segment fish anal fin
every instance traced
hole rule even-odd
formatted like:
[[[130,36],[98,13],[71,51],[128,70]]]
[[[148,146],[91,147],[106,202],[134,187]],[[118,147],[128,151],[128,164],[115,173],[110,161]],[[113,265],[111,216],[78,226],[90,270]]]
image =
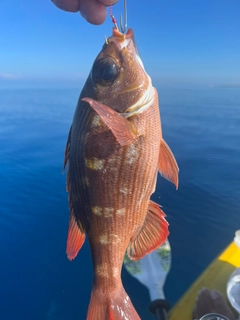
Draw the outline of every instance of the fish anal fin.
[[[64,155],[64,159],[63,170],[64,171],[69,159],[70,149],[71,132],[72,127],[71,127],[69,132],[67,141]]]
[[[94,286],[92,291],[91,298],[88,310],[87,320],[122,320],[126,319],[137,320],[141,320],[134,308],[130,299],[126,293],[122,286],[117,288],[114,292],[106,293],[99,292]]]
[[[70,215],[69,227],[68,231],[67,246],[66,252],[69,260],[73,260],[77,255],[83,244],[85,240],[85,233],[79,227],[74,216],[73,212],[71,212]]]
[[[154,202],[150,200],[149,203],[148,210],[145,221],[141,229],[137,235],[130,244],[127,250],[127,253],[130,259],[135,260],[141,259],[147,254],[154,250],[159,246],[165,242],[167,237],[169,233],[168,228],[168,223],[165,219],[165,213],[161,209],[159,205]]]
[[[88,103],[100,117],[101,119],[104,123],[111,131],[120,145],[123,146],[131,144],[134,141],[139,137],[139,135],[131,122],[125,118],[120,114],[114,110],[103,104],[90,98],[83,98],[82,100]]]
[[[158,169],[161,175],[165,178],[173,183],[176,187],[177,190],[178,188],[178,175],[179,169],[175,158],[171,150],[167,144],[163,139],[161,139],[160,144],[160,151],[159,156]]]

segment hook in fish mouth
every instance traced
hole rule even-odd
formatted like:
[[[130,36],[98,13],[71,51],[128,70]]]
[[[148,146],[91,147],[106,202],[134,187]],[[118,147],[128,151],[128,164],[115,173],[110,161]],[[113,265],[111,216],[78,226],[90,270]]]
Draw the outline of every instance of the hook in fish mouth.
[[[119,29],[113,28],[113,36],[121,38],[132,38],[130,39],[134,38],[134,34],[132,29],[130,27],[128,30],[126,34],[123,34],[125,33],[119,31]]]
[[[120,30],[123,35],[126,32],[127,28],[127,5],[126,0],[124,0],[124,26],[123,23],[122,13],[120,16]],[[115,18],[113,14],[112,13],[112,7],[110,7],[110,15],[112,19],[113,25],[114,23],[114,28],[118,30],[119,30],[116,19]],[[112,6],[112,3],[109,5]]]
[[[124,25],[123,27],[122,17],[122,13],[120,16],[120,28],[122,33],[125,33],[127,29],[127,5],[126,0],[124,0]]]
[[[121,33],[118,29],[114,28],[113,27],[112,36],[108,38],[109,41],[113,40],[114,41],[113,39],[117,40],[118,42],[122,44],[121,47],[123,47],[127,45],[123,43],[127,40],[129,40],[131,39],[134,45],[137,55],[139,56],[138,50],[135,39],[134,33],[132,29],[133,28],[129,28],[126,34]],[[128,44],[128,41],[127,42]]]
[[[135,41],[134,36],[133,30],[130,28],[127,32],[126,34],[121,33],[119,30],[114,27],[112,31],[112,36],[111,36],[107,39],[105,39],[105,43],[108,44],[109,42],[113,42],[118,46],[120,50],[128,45],[130,40],[132,40],[133,43],[136,50],[136,52],[138,52]]]
[[[126,48],[131,40],[132,40],[133,43],[136,50],[137,52],[137,50],[134,39],[134,35],[132,29],[129,29],[126,34],[121,33],[119,30],[114,27],[112,32],[112,36],[111,36],[108,38],[105,37],[105,45],[107,45],[111,42],[115,42],[113,43],[119,48],[117,49],[122,50],[125,46]]]

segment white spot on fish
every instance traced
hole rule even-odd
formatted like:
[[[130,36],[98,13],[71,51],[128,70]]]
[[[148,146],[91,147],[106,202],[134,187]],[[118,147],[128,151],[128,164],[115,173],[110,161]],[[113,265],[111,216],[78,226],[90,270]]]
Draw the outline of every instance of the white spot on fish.
[[[96,114],[93,118],[91,125],[91,127],[99,127],[101,124],[101,120],[100,116]]]
[[[111,243],[109,240],[109,238],[107,234],[103,235],[102,234],[99,238],[100,243],[103,244],[107,244]]]
[[[122,157],[118,155],[114,155],[110,157],[109,157],[107,161],[107,170],[114,171],[116,171],[120,164],[122,159]]]
[[[124,187],[119,190],[120,192],[121,193],[125,195],[128,194],[128,189],[125,187]]]
[[[114,208],[108,207],[104,207],[103,210],[103,217],[108,218],[113,216]]]
[[[137,160],[139,156],[139,146],[135,144],[131,144],[128,148],[126,155],[125,162],[125,164],[131,164],[137,161]]]
[[[125,215],[126,211],[126,208],[120,208],[122,209],[118,209],[116,212],[116,215],[122,216]]]
[[[104,277],[108,277],[108,268],[109,270],[107,263],[103,263],[105,264],[97,265],[95,271],[98,276]]]
[[[112,272],[113,270],[113,275],[114,277],[118,277],[120,273],[120,271],[118,267],[113,267]]]
[[[97,206],[91,208],[93,213],[97,215],[105,218],[109,218],[113,216],[114,208],[110,207],[104,207],[104,208]]]
[[[91,159],[85,159],[85,163],[86,167],[91,169],[94,170],[103,170],[105,161],[106,160],[100,159],[94,157]]]
[[[102,216],[102,208],[97,206],[93,207],[91,209],[94,214],[100,216]]]
[[[104,235],[100,235],[99,240],[100,243],[105,245],[110,244],[117,244],[122,241],[121,240],[119,236],[114,234],[102,234]]]

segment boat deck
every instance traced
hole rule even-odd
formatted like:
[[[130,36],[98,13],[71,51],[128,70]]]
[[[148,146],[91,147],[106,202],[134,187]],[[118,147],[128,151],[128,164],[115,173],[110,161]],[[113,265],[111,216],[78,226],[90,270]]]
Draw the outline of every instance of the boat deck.
[[[233,241],[222,253],[219,257],[215,259],[190,287],[182,297],[176,304],[171,311],[169,315],[169,320],[192,320],[192,312],[198,292],[204,287],[211,289],[215,289],[219,291],[226,297],[226,285],[231,274],[235,269],[235,268],[240,267],[240,250]]]

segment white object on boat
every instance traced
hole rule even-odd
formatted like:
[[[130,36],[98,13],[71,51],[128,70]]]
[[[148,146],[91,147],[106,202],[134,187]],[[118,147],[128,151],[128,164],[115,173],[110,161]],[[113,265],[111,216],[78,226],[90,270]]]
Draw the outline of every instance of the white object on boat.
[[[235,236],[234,241],[236,245],[240,248],[240,230],[238,230],[235,232]]]
[[[229,301],[234,309],[240,314],[240,268],[237,268],[231,275],[228,281],[227,286],[227,294]]]
[[[126,254],[124,260],[124,265],[129,273],[136,278],[149,289],[150,297],[152,301],[159,299],[165,299],[163,288],[166,278],[171,266],[171,249],[168,239],[166,242],[155,250],[140,260],[134,261],[129,259]]]

